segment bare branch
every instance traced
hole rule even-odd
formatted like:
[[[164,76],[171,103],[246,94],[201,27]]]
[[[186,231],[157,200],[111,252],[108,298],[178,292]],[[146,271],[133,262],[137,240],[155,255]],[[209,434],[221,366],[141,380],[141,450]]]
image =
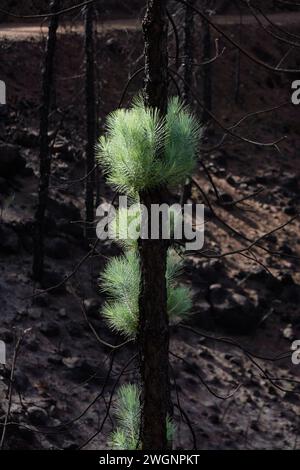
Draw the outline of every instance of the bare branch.
[[[100,344],[113,350],[119,349],[132,342],[134,340],[130,339],[125,341],[118,345],[113,345],[100,338],[97,332],[92,324],[88,318],[86,309],[83,300],[79,298],[74,289],[72,289],[72,292],[74,296],[80,304],[80,305],[84,318],[93,334],[98,342]]]
[[[5,437],[11,410],[14,384],[14,377],[15,371],[18,355],[22,340],[26,331],[25,331],[17,338],[15,346],[14,351],[10,376],[8,394],[8,403],[7,410],[5,416],[3,427],[0,444],[0,450],[2,450],[4,445]]]
[[[112,402],[114,394],[121,378],[123,374],[129,366],[136,358],[139,354],[135,354],[125,365],[120,372],[114,384],[112,391],[111,391],[109,400],[106,412],[104,417],[98,430],[83,443],[78,449],[80,450],[87,446],[90,442],[102,432],[103,428],[108,417]]]
[[[220,34],[231,44],[250,60],[260,66],[264,68],[273,72],[282,73],[286,73],[299,74],[300,70],[298,69],[293,69],[277,68],[265,62],[254,56],[235,41],[231,36],[227,34],[218,26],[212,21],[200,10],[191,5],[187,1],[183,0],[176,0],[180,3],[185,5],[189,4],[192,9],[205,21],[214,29]]]
[[[257,22],[264,31],[272,37],[282,43],[287,44],[294,47],[295,48],[300,48],[300,44],[296,42],[286,39],[278,35],[267,28],[256,13],[255,9],[254,8],[251,4],[250,0],[246,1],[242,1],[248,8],[252,14],[255,18]],[[271,20],[268,21],[271,22]]]
[[[241,385],[242,384],[238,384],[236,388],[228,395],[224,396],[222,396],[218,394],[214,391],[211,388],[199,373],[195,371],[195,375],[199,378],[200,381],[209,392],[210,393],[215,397],[222,400],[226,400],[230,398],[240,389]],[[180,360],[186,364],[189,365],[188,361],[184,358],[170,351],[171,356],[172,356]]]
[[[249,139],[241,136],[235,133],[229,128],[223,125],[215,115],[205,107],[191,87],[190,86],[190,91],[193,97],[202,109],[205,109],[208,115],[217,123],[220,128],[233,137],[243,142],[249,143],[256,146],[265,147],[273,147],[277,149],[279,143],[286,139],[283,137],[272,142],[267,142],[265,143]],[[169,69],[170,72],[180,78],[186,85],[186,81],[184,79],[177,71]],[[177,0],[180,1],[182,0]]]
[[[48,12],[43,14],[31,15],[18,15],[8,11],[1,8],[0,9],[0,13],[16,18],[23,19],[43,19],[49,17],[57,16],[74,11],[74,10],[87,6],[99,0],[85,0],[87,1],[78,4],[71,7],[66,8],[54,13]]]

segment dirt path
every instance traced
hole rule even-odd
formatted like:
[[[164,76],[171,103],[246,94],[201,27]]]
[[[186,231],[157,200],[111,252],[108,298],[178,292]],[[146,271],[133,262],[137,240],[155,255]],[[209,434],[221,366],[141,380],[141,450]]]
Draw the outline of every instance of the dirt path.
[[[43,26],[35,23],[14,24],[10,23],[5,23],[0,25],[0,38],[7,38],[11,40],[28,39],[34,38],[35,39],[47,34],[47,25]],[[106,21],[97,25],[97,29],[99,33],[104,32],[122,30],[136,30],[140,27],[138,19],[127,19],[121,20],[112,20]],[[59,34],[76,33],[82,34],[84,30],[84,26],[81,24],[74,24],[60,27],[58,32]]]
[[[47,26],[42,26],[36,23],[28,23],[20,24],[4,23],[0,25],[0,38],[6,38],[12,40],[19,40],[32,38],[37,39],[47,32]],[[121,19],[117,20],[108,20],[97,25],[99,33],[104,32],[120,30],[137,30],[141,28],[141,21],[136,19]],[[281,13],[268,15],[269,19],[276,24],[281,25],[298,24],[300,21],[300,13],[291,12],[293,13]],[[212,19],[216,24],[225,25],[234,25],[240,23],[240,17],[237,15],[217,15]],[[74,33],[83,34],[83,24],[74,24],[59,28],[59,34]],[[248,25],[254,25],[258,23],[252,15],[245,15],[242,19],[242,23]],[[265,24],[268,23],[262,19]]]

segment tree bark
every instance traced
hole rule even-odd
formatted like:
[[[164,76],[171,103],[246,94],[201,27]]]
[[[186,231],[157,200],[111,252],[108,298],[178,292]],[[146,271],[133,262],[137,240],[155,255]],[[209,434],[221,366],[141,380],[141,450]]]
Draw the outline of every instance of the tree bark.
[[[190,90],[193,85],[193,67],[194,53],[193,55],[194,47],[194,12],[191,7],[193,7],[195,3],[195,0],[189,0],[189,2],[185,8],[184,35],[184,66],[183,75],[184,79],[183,90],[183,96],[185,103],[191,107],[192,105],[191,90]],[[186,204],[188,200],[191,196],[192,191],[192,187],[191,180],[189,178],[183,186],[180,201],[181,205]]]
[[[48,136],[49,122],[49,114],[51,103],[51,97],[53,84],[54,60],[57,36],[56,36],[59,20],[59,16],[52,16],[49,23],[49,28],[45,53],[45,60],[42,75],[42,95],[41,100],[42,102],[40,114],[40,129],[39,133],[40,145],[39,153],[40,169],[40,179],[38,197],[38,204],[35,216],[35,237],[33,261],[33,278],[37,281],[41,281],[43,276],[44,264],[44,248],[45,226],[45,218],[47,206],[49,190],[49,185],[51,170],[51,156],[49,148],[49,140]],[[50,7],[51,13],[59,12],[61,0],[52,0]]]
[[[241,54],[240,50],[236,50],[236,63],[235,68],[236,66],[235,75],[235,86],[234,95],[235,103],[238,104],[240,99],[241,74]],[[242,11],[239,3],[235,0],[234,3],[238,10],[240,19],[239,24],[239,42],[241,45],[242,41]]]
[[[208,121],[210,117],[208,111],[212,111],[212,68],[211,64],[203,65],[203,101],[205,109],[203,111],[202,118],[204,123]],[[203,34],[202,38],[203,48],[203,59],[202,57],[203,62],[209,60],[211,57],[211,36],[210,25],[206,21],[202,21],[202,28]]]
[[[191,95],[190,88],[193,84],[193,72],[194,46],[194,12],[191,7],[193,7],[195,3],[195,0],[189,0],[189,2],[185,8],[184,33],[184,71],[183,69],[184,82],[183,97],[186,104],[191,105]]]
[[[94,60],[95,56],[94,35],[94,6],[92,4],[86,7],[85,22],[85,45],[86,77],[85,82],[86,104],[87,128],[86,162],[86,186],[85,197],[86,217],[85,232],[86,240],[89,241],[95,237],[95,229],[93,225],[94,219],[94,198],[95,176],[95,152],[96,130],[96,105],[95,82],[95,69]]]
[[[141,264],[141,291],[139,301],[140,322],[138,339],[142,387],[142,399],[141,442],[143,450],[153,450],[166,449],[168,445],[166,433],[166,422],[170,406],[169,361],[169,327],[167,309],[166,268],[167,252],[167,244],[165,240],[149,240],[140,238],[139,243],[139,249]],[[145,70],[146,78],[144,91],[145,105],[160,109],[161,116],[165,114],[167,109],[168,77],[167,29],[166,0],[148,0],[146,16],[143,22],[143,26],[145,45]],[[140,194],[140,202],[147,207],[150,225],[151,204],[164,202],[163,189]]]

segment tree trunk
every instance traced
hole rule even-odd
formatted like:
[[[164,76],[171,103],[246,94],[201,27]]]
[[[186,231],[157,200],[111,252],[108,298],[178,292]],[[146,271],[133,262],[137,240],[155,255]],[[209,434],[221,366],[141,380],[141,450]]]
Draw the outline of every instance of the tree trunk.
[[[94,38],[94,6],[92,4],[86,7],[85,22],[85,44],[86,66],[86,104],[87,126],[86,164],[86,191],[85,195],[86,217],[85,234],[87,242],[88,241],[95,237],[95,229],[93,225],[94,219],[94,198],[95,176],[95,153],[96,131],[96,106],[95,83],[95,70],[94,59],[95,55]]]
[[[166,449],[168,446],[166,434],[166,423],[167,415],[170,410],[170,401],[169,364],[168,359],[169,353],[169,327],[167,309],[166,269],[167,249],[167,244],[165,240],[147,240],[139,239],[139,247],[141,266],[141,291],[139,301],[139,308],[140,316],[138,340],[142,383],[142,403],[141,442],[143,450],[153,450]],[[157,107],[162,115],[166,113],[167,105],[168,77],[167,29],[166,0],[147,0],[147,10],[143,25],[145,45],[145,69],[146,79],[144,91],[146,106]],[[163,189],[140,194],[140,201],[148,208],[149,220],[151,204],[164,202]]]
[[[184,36],[184,67],[183,74],[184,78],[183,93],[184,102],[190,106],[192,105],[191,93],[190,89],[193,85],[193,61],[194,57],[193,53],[194,49],[194,12],[191,7],[195,5],[195,0],[190,0],[185,9]],[[180,201],[181,205],[185,205],[190,197],[191,197],[192,187],[190,179],[188,179],[184,185],[182,189],[181,197]]]
[[[189,2],[185,8],[184,34],[184,68],[183,72],[184,80],[183,99],[185,100],[186,104],[191,105],[191,95],[190,88],[193,84],[193,72],[194,46],[194,12],[191,7],[193,7],[195,3],[195,0],[189,0]]]
[[[240,99],[241,74],[241,53],[239,49],[237,49],[236,52],[236,63],[235,68],[236,66],[235,77],[235,88],[234,95],[235,103],[238,104]],[[242,11],[240,6],[238,2],[236,0],[234,3],[238,10],[239,14],[239,42],[241,45],[242,41]]]
[[[53,83],[53,78],[54,60],[56,45],[56,35],[59,22],[59,15],[50,17],[49,29],[45,53],[45,60],[42,75],[42,90],[40,118],[40,130],[39,134],[40,142],[39,158],[40,164],[40,178],[38,198],[38,206],[35,215],[35,236],[33,266],[33,278],[38,281],[42,280],[44,265],[44,247],[45,225],[45,216],[47,207],[49,188],[49,183],[51,171],[51,156],[49,148],[48,130],[49,128],[49,114],[51,103],[51,95]],[[60,10],[60,0],[52,0],[50,7],[51,14]]]
[[[207,111],[212,111],[212,68],[211,64],[203,65],[203,101],[205,109],[203,111],[202,118],[204,123],[207,122],[210,117]],[[211,57],[211,38],[210,25],[205,21],[203,21],[202,24],[203,38],[202,36],[203,48],[203,62],[209,60]]]

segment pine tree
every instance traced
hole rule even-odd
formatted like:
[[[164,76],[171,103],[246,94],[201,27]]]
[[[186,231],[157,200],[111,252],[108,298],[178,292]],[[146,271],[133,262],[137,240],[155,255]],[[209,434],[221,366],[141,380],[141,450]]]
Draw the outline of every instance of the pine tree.
[[[48,201],[50,176],[51,176],[51,152],[49,146],[49,139],[48,135],[49,125],[49,117],[53,87],[54,67],[54,60],[56,48],[57,32],[59,24],[59,15],[53,15],[50,20],[45,53],[45,58],[42,76],[42,104],[40,114],[40,130],[39,134],[40,144],[39,154],[40,174],[40,180],[38,196],[38,203],[35,215],[35,223],[33,265],[33,278],[37,281],[41,281],[43,276],[44,268],[44,241],[45,233],[46,213]],[[52,0],[50,4],[50,12],[55,13],[59,11],[62,0]]]
[[[132,198],[135,202],[135,211],[131,213],[125,208],[120,209],[109,226],[124,250],[124,254],[109,261],[101,277],[102,290],[106,292],[108,299],[102,311],[103,315],[111,329],[138,343],[140,324],[140,297],[142,285],[142,278],[139,242],[142,230],[143,219],[140,207],[140,194],[146,191],[153,191],[162,187],[178,187],[186,178],[191,176],[196,164],[197,148],[201,133],[200,126],[195,118],[177,98],[169,99],[166,117],[161,117],[157,109],[146,106],[140,98],[135,101],[130,109],[117,110],[108,117],[106,135],[101,137],[98,148],[98,158],[106,174],[108,181],[116,188]],[[142,424],[143,389],[145,385],[142,380],[140,388],[130,387],[121,388],[117,401],[117,411],[118,429],[112,434],[111,443],[113,448],[133,449],[140,446],[145,449],[144,441],[138,442],[138,438]],[[181,259],[168,241],[165,276],[166,290],[166,303],[168,319],[171,323],[180,321],[188,315],[191,309],[191,293],[186,287],[178,285],[177,279],[181,269]],[[170,446],[172,422],[170,414],[166,412],[165,423],[165,447]],[[127,229],[132,219],[138,219],[136,237],[128,238]],[[169,220],[171,236],[176,226],[176,216],[170,208]],[[157,158],[158,149],[161,157]]]

